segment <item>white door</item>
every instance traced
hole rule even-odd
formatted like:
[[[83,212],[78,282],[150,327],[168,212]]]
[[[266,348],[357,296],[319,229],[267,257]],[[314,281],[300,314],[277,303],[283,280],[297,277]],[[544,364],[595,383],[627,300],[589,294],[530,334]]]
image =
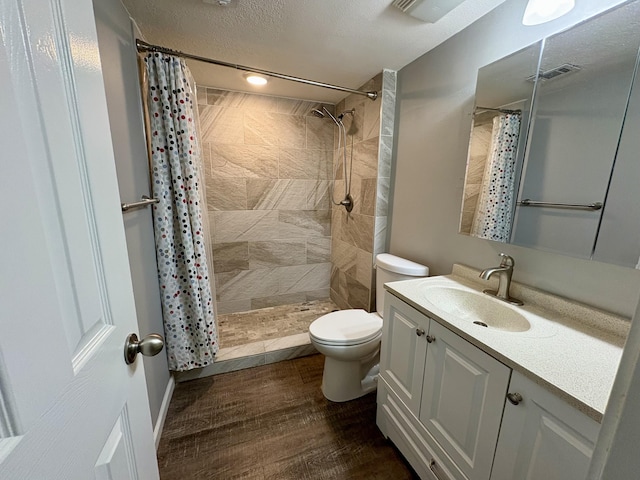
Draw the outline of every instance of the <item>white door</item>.
[[[142,361],[126,366],[123,351],[126,335],[136,331],[136,319],[116,177],[91,0],[18,0],[0,3],[0,480],[158,479]]]

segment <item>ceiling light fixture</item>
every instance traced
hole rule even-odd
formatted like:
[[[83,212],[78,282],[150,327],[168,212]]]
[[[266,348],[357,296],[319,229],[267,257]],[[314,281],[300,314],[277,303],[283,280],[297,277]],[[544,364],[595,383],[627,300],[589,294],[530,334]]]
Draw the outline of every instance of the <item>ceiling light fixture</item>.
[[[243,75],[247,82],[253,85],[260,86],[267,84],[268,80],[266,77],[252,72],[248,72]]]
[[[558,18],[572,10],[575,5],[575,0],[529,0],[522,21],[523,25],[530,26],[542,24]]]

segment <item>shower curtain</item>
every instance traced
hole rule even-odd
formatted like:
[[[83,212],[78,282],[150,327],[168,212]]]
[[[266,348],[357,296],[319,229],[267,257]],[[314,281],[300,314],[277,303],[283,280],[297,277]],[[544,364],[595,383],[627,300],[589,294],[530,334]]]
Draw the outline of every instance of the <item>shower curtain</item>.
[[[503,242],[508,242],[510,238],[515,195],[515,180],[516,158],[521,120],[521,113],[507,113],[494,117],[491,141],[472,227],[471,234],[482,238]]]
[[[203,216],[203,185],[198,178],[201,167],[200,148],[197,132],[197,120],[195,83],[183,59],[158,53],[148,53],[144,59],[147,81],[146,100],[149,123],[149,138],[151,157],[151,177],[153,197],[160,201],[153,208],[156,249],[167,353],[170,370],[183,371],[206,366],[213,363],[218,346],[213,299],[212,295],[205,240],[206,220]]]

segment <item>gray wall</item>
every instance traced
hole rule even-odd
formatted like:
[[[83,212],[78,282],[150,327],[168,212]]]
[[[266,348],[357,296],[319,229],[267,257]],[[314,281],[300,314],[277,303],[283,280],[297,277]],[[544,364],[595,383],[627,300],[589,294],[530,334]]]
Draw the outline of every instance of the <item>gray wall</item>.
[[[401,70],[398,79],[397,137],[390,236],[390,252],[429,265],[433,275],[450,273],[453,263],[462,263],[479,268],[497,265],[499,252],[508,253],[516,259],[514,280],[628,316],[634,312],[640,287],[640,271],[497,243],[457,234],[477,70],[481,67],[620,2],[587,0],[578,3],[571,13],[557,20],[535,27],[525,27],[520,23],[527,0],[509,0],[457,35]]]
[[[119,0],[95,0],[94,5],[101,60],[102,63],[121,202],[137,201],[143,194],[149,195],[149,174],[137,71],[135,47],[130,18]],[[152,220],[150,208],[129,211],[123,216],[138,323],[138,334],[143,336],[149,333],[163,333],[163,328]],[[153,357],[143,357],[152,422],[155,427],[161,405],[170,376],[165,352]]]

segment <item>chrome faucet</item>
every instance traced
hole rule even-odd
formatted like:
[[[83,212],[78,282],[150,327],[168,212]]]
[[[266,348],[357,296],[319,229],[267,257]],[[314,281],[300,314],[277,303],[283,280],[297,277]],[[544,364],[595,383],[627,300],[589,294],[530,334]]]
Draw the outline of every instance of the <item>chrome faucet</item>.
[[[498,274],[499,282],[497,291],[488,289],[483,291],[484,293],[514,305],[524,305],[521,300],[509,296],[509,290],[515,262],[513,258],[503,253],[499,253],[502,258],[500,265],[498,267],[488,268],[482,271],[480,275],[482,279],[487,280],[494,274]]]

